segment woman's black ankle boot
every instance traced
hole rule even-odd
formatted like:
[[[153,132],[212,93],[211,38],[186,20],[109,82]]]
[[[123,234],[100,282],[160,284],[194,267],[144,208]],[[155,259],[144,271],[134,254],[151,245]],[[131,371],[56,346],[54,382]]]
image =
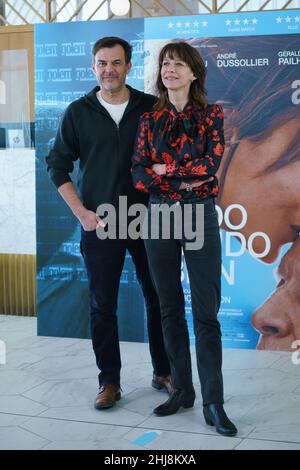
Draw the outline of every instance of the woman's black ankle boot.
[[[165,416],[169,415],[174,414],[178,411],[180,407],[189,408],[193,407],[195,399],[195,393],[194,389],[187,391],[183,390],[175,389],[170,397],[166,402],[154,409],[153,413],[159,416]]]
[[[203,412],[205,420],[208,425],[215,426],[217,432],[223,435],[228,436],[235,436],[237,433],[237,429],[233,423],[229,419],[226,414],[222,404],[216,403],[218,404],[210,404],[203,406]]]

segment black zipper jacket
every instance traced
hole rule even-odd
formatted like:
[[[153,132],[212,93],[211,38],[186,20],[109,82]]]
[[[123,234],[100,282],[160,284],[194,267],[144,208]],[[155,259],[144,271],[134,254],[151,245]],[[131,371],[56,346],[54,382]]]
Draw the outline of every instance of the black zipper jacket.
[[[134,203],[147,203],[147,197],[133,187],[131,172],[131,159],[133,152],[136,133],[140,116],[145,112],[151,110],[156,100],[154,96],[141,92],[126,85],[130,92],[130,99],[118,127],[110,115],[97,99],[96,93],[100,88],[96,87],[88,94],[73,102],[68,106],[62,118],[53,147],[46,158],[50,177],[57,188],[63,184],[72,181],[69,174],[73,171],[75,161],[79,158],[78,187],[83,205],[90,210],[96,211],[99,204],[109,203],[117,207],[119,195],[124,195],[128,196],[128,205]]]

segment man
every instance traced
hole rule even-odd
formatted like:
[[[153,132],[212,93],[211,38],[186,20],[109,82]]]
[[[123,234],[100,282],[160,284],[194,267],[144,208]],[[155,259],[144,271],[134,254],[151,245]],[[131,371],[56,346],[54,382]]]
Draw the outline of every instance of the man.
[[[135,203],[146,203],[145,199],[133,188],[130,169],[136,130],[140,115],[152,109],[156,98],[125,85],[126,75],[130,72],[132,47],[123,39],[116,37],[104,37],[95,43],[92,50],[93,60],[92,68],[100,86],[95,87],[90,93],[70,104],[63,117],[52,149],[46,159],[50,176],[61,195],[81,224],[81,249],[88,275],[90,296],[92,342],[97,365],[100,370],[99,377],[100,388],[95,401],[95,408],[100,409],[110,408],[121,398],[120,385],[120,375],[121,363],[116,312],[118,291],[127,248],[131,254],[146,302],[149,344],[153,368],[152,386],[157,389],[164,389],[171,393],[170,368],[163,342],[159,304],[149,273],[143,240],[119,239],[98,239],[95,228],[105,226],[104,221],[95,213],[100,204],[109,203],[118,208],[119,196],[126,196],[128,205]],[[79,158],[78,196],[69,174],[73,169],[73,162]]]

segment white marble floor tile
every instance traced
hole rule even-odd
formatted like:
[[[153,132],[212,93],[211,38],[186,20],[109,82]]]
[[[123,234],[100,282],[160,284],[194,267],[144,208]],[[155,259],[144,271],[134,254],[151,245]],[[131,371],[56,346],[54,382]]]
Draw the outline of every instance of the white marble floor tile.
[[[95,362],[94,354],[92,350],[91,340],[77,340],[66,338],[58,338],[38,337],[34,343],[30,345],[31,352],[37,355],[41,358],[46,359],[50,357],[55,358],[55,357],[76,356],[74,357],[83,356],[89,356],[92,364],[96,363]],[[20,352],[20,349],[16,350]]]
[[[113,438],[117,440],[121,439],[131,428],[127,426],[118,426],[88,422],[77,422],[60,419],[48,419],[40,417],[36,417],[29,420],[21,427],[51,442],[54,441],[68,441],[81,442],[98,441],[104,438],[111,439]]]
[[[225,401],[224,407],[227,413],[233,421],[237,420],[241,423],[246,424],[243,419],[244,415],[248,413],[251,415],[251,410],[256,408],[257,400],[262,396],[258,395],[247,395],[246,398],[243,394],[243,396],[235,396],[231,397],[228,401]],[[252,430],[254,426],[249,426],[249,429]]]
[[[122,396],[122,400],[118,404],[119,406],[138,413],[142,414],[146,417],[150,417],[153,413],[154,408],[168,400],[169,396],[165,391],[161,390],[157,390],[151,387],[149,380],[147,386],[143,387],[139,387],[126,396]],[[199,385],[194,386],[196,394],[196,398],[194,406],[196,408],[201,408],[202,400]]]
[[[37,337],[35,332],[29,332],[31,333],[24,332],[21,328],[21,330],[14,331],[10,330],[3,333],[2,338],[7,344],[8,349],[14,349],[18,350],[27,349],[32,349],[31,352],[35,352],[33,348],[39,346],[41,347],[45,347],[49,344],[52,348],[52,351],[55,351],[56,338],[42,337]]]
[[[21,328],[15,331],[11,330],[5,330],[1,331],[1,339],[5,341],[7,346],[8,350],[16,348],[22,349],[23,348],[31,347],[31,346],[36,340],[36,339],[33,334],[34,333],[27,333]]]
[[[11,396],[5,395],[7,396],[1,396],[0,405],[0,413],[9,413],[18,415],[33,416],[37,415],[42,412],[46,410],[47,408],[39,403],[24,397],[20,396]]]
[[[184,432],[190,432],[198,434],[204,434],[208,435],[219,436],[214,427],[206,425],[200,406],[191,410],[180,411],[174,415],[163,417],[158,417],[153,415],[146,419],[142,424],[137,426],[138,427],[153,429],[181,431]],[[236,419],[228,412],[228,414],[237,427],[238,431],[237,438],[245,438],[255,427]]]
[[[246,370],[255,369],[262,369],[269,368],[279,360],[281,356],[277,353],[272,351],[260,351],[259,355],[256,350],[245,350],[247,349],[237,350],[229,349],[223,351],[223,371],[226,373],[227,370],[241,370],[248,369]]]
[[[196,400],[193,408],[184,410],[182,409],[174,415],[163,417],[158,417],[153,414],[153,409],[160,404],[167,400],[168,396],[167,394],[149,389],[139,389],[130,394],[119,402],[122,407],[131,411],[136,411],[144,415],[146,420],[139,426],[167,430],[183,431],[216,435],[215,429],[211,426],[207,426],[204,420],[202,412],[202,401],[199,386],[195,386],[196,394]],[[231,399],[225,403],[225,408],[227,413],[237,426],[239,431],[239,437],[245,437],[253,430],[253,426],[239,420],[239,414],[233,412],[234,407],[231,404]]]
[[[0,450],[37,450],[42,448],[42,447],[49,442],[33,433],[19,427],[15,426],[11,426],[7,427],[0,427]]]
[[[284,371],[265,368],[266,369],[258,368],[260,369],[230,370],[224,370],[224,387],[227,394],[234,396],[257,394],[267,394],[275,391],[278,393],[287,393],[296,388],[297,383],[294,377]]]
[[[77,407],[88,406],[93,403],[98,391],[98,380],[96,376],[94,379],[58,380],[48,380],[26,392],[21,395],[36,401],[48,407],[79,406]],[[126,402],[126,396],[136,390],[128,386],[127,386],[122,388],[122,399],[118,404]]]
[[[5,365],[4,367],[1,367],[0,393],[1,396],[10,395],[19,395],[28,390],[42,383],[44,380],[32,374],[25,372],[22,370],[7,370]]]
[[[153,371],[152,366],[148,363],[138,364],[136,363],[132,364],[132,363],[128,364],[124,363],[122,367],[121,372],[121,385],[126,384],[136,388],[148,388],[151,384]],[[123,352],[123,358],[127,354]]]
[[[36,401],[48,407],[88,406],[91,401],[95,398],[97,391],[97,379],[78,379],[76,380],[49,380],[44,382],[40,385],[31,389],[30,391],[23,393],[23,396]]]
[[[276,430],[276,426],[289,425],[291,424],[300,426],[300,397],[299,395],[284,393],[286,394],[276,393],[262,396],[257,395],[256,399],[252,401],[251,409],[247,410],[241,417],[241,420],[245,423],[252,425],[258,430],[260,426],[272,425]]]
[[[36,317],[24,316],[2,315],[1,313],[0,318],[0,330],[1,332],[10,330],[14,331],[20,329],[27,330],[33,333],[33,334],[36,333],[37,322],[37,318]]]
[[[254,430],[250,433],[248,437],[252,439],[269,440],[280,441],[287,442],[300,443],[300,424],[281,424],[276,426],[274,425],[260,425],[254,428]]]
[[[126,351],[123,350],[122,360],[123,364],[121,371],[121,385],[127,384],[135,388],[147,388],[151,387],[151,383],[152,379],[153,371],[152,365],[150,363],[126,363],[127,355]],[[193,380],[194,386],[198,386],[199,382],[196,366],[193,369]]]
[[[99,440],[79,441],[68,441],[64,440],[60,441],[54,441],[44,446],[42,450],[106,450],[132,450],[134,451],[142,449],[140,447],[129,443],[119,438],[104,438]]]
[[[204,435],[190,432],[159,431],[158,431],[157,433],[157,437],[147,444],[139,446],[146,449],[157,450],[220,450],[222,449],[227,450],[232,449],[240,443],[241,439],[229,437]],[[138,439],[143,440],[143,436],[151,430],[138,430],[136,429],[129,432],[123,437],[133,443]]]
[[[99,372],[94,360],[90,356],[77,354],[77,356],[69,356],[65,355],[54,357],[43,358],[39,362],[29,366],[25,369],[26,372],[34,374],[44,379],[52,380],[53,379],[78,379],[97,378]]]
[[[283,371],[283,372],[296,377],[300,378],[300,364],[294,364],[292,361],[292,354],[288,352],[286,352],[281,356],[279,361],[275,362],[271,367],[272,367],[272,369]]]
[[[63,338],[55,337],[41,336],[37,336],[37,331],[24,336],[24,341],[30,342],[30,347],[34,353],[35,349],[46,348],[48,347],[50,352],[55,356],[56,355],[56,351],[60,346],[65,350],[72,346],[77,344],[81,340],[73,338]],[[22,345],[16,346],[16,350],[22,348]],[[49,349],[52,347],[52,350]]]
[[[149,345],[147,343],[127,342],[120,342],[120,348],[123,365],[124,366],[127,364],[147,364],[151,369],[151,361],[149,349]]]
[[[36,318],[7,316],[0,315],[0,337],[6,341],[7,351],[7,364],[0,368],[0,444],[12,449],[91,449],[130,450],[147,448],[161,450],[174,449],[260,449],[299,448],[300,442],[300,365],[292,365],[290,353],[275,351],[237,350],[224,350],[225,410],[238,428],[238,435],[234,438],[223,437],[216,433],[214,428],[206,425],[202,413],[202,403],[196,366],[195,347],[191,348],[193,375],[197,398],[193,409],[183,410],[172,416],[160,418],[153,415],[153,408],[168,399],[167,393],[159,392],[151,388],[152,372],[148,344],[121,342],[122,368],[121,374],[122,390],[122,400],[112,409],[100,411],[94,409],[93,404],[98,388],[98,373],[90,340],[71,338],[36,337]],[[157,432],[158,436],[144,445],[137,444],[139,436]]]
[[[14,369],[21,370],[31,365],[40,361],[41,357],[30,350],[24,348],[20,349],[15,349],[7,348],[6,360],[5,369],[7,370]]]
[[[116,425],[125,426],[136,426],[144,421],[145,417],[141,414],[124,409],[117,405],[112,408],[104,410],[96,410],[93,406],[93,401],[87,407],[60,407],[52,408],[40,414],[41,417],[55,418],[74,421]]]
[[[127,395],[122,397],[121,401],[117,405],[123,408],[130,411],[139,413],[147,418],[153,413],[154,408],[168,399],[168,394],[163,392],[154,390],[152,387],[148,386],[149,387],[135,389],[134,391]]]
[[[29,417],[25,416],[10,414],[0,413],[0,427],[11,426],[16,426],[21,425],[27,421]]]
[[[293,450],[300,450],[300,444],[291,443],[287,442],[278,442],[263,440],[245,439],[234,449],[239,450]]]

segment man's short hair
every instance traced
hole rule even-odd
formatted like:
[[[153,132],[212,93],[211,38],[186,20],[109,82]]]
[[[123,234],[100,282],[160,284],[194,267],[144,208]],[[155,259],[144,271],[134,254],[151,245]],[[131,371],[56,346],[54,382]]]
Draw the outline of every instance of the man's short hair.
[[[132,53],[132,46],[125,40],[121,38],[112,36],[108,36],[110,37],[104,37],[96,41],[92,49],[93,61],[95,58],[95,56],[100,49],[105,48],[111,48],[115,46],[115,45],[119,45],[124,49],[125,59],[126,64],[127,64],[131,61]]]

